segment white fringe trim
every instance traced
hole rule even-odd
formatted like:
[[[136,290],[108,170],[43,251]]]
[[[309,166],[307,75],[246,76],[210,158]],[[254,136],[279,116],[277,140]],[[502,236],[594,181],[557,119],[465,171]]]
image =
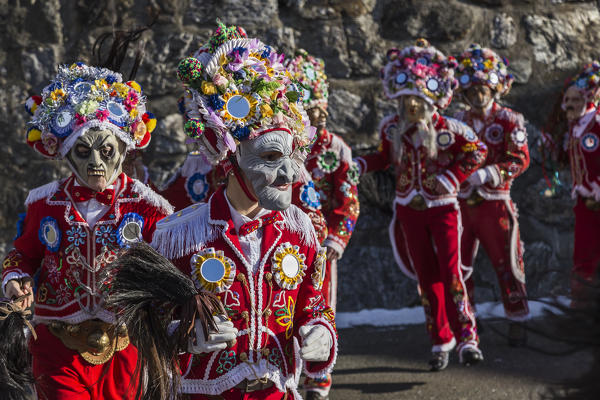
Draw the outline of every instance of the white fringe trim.
[[[28,195],[25,201],[25,205],[26,207],[39,200],[49,197],[55,193],[58,189],[62,181],[57,180],[31,190]]]
[[[524,127],[525,124],[524,117],[521,113],[516,112],[513,110],[503,107],[502,107],[497,114],[498,118],[508,121],[520,127]]]
[[[209,161],[204,154],[200,153],[189,153],[186,159],[181,167],[180,172],[183,177],[188,178],[198,172],[204,175],[211,171],[213,167]]]
[[[142,199],[146,201],[152,205],[158,208],[163,212],[169,215],[173,213],[174,209],[172,205],[164,198],[155,192],[148,186],[136,179],[133,179],[132,190],[140,195]]]
[[[471,132],[473,136],[478,137],[475,133],[468,125],[463,122],[453,118],[444,116],[444,118],[448,127],[451,132],[460,134],[464,137],[471,136],[467,134]]]
[[[352,162],[352,153],[351,149],[338,135],[331,133],[332,138],[331,142],[330,149],[335,152],[344,163],[351,164]]]
[[[186,255],[204,248],[205,244],[216,239],[219,233],[219,228],[209,222],[209,210],[208,203],[194,204],[158,222],[150,245],[166,258],[171,259],[180,258]]]
[[[291,204],[289,208],[282,212],[284,219],[283,223],[285,228],[290,231],[299,235],[303,245],[319,249],[319,245],[316,233],[313,225],[308,215],[295,205]]]
[[[305,164],[301,163],[298,164],[299,167],[298,174],[298,182],[305,184],[313,180],[310,174],[307,170]]]

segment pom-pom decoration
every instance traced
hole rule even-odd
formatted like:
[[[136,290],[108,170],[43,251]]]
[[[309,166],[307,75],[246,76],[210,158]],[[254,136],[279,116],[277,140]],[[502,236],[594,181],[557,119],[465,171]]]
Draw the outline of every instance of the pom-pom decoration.
[[[75,63],[70,66],[60,66],[55,78],[43,90],[41,96],[33,96],[26,101],[25,109],[34,116],[28,124],[35,129],[28,130],[27,141],[34,149],[47,158],[58,159],[63,158],[69,151],[76,139],[92,127],[110,130],[130,149],[144,147],[149,143],[149,133],[156,127],[156,118],[145,109],[146,100],[140,85],[134,81],[123,83],[121,75],[108,69],[88,66],[83,63]]]
[[[424,39],[418,39],[415,46],[407,47],[401,50],[393,48],[386,53],[387,62],[381,71],[381,75],[385,96],[391,99],[404,95],[415,95],[420,97],[440,109],[446,108],[450,103],[454,91],[458,84],[454,78],[454,69],[457,61],[452,57],[447,57]]]
[[[586,101],[595,103],[597,105],[600,100],[600,63],[597,61],[593,61],[583,67],[580,73],[567,81],[566,88],[573,86],[577,87],[586,96]]]
[[[184,125],[184,131],[188,137],[193,139],[197,139],[201,137],[204,132],[204,125],[201,120],[192,118],[187,120]]]
[[[477,44],[472,44],[458,57],[455,73],[459,83],[458,90],[462,91],[467,89],[473,85],[485,85],[494,91],[497,97],[505,95],[510,91],[514,79],[513,75],[508,72],[508,61],[500,56],[489,48],[483,48]]]
[[[178,66],[177,72],[177,76],[180,81],[185,84],[194,86],[194,83],[202,78],[203,66],[201,62],[197,59],[193,57],[187,57],[180,62]]]

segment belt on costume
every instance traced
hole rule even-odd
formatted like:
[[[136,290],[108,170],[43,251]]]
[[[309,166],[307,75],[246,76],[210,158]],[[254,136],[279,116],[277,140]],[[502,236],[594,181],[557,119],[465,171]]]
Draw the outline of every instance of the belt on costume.
[[[95,365],[100,365],[105,363],[112,358],[115,352],[123,350],[128,346],[130,342],[126,326],[123,325],[119,326],[95,319],[85,321],[78,324],[69,324],[59,321],[53,321],[48,324],[49,331],[60,340],[68,348],[76,351],[89,363]]]
[[[477,192],[479,191],[474,190],[471,194],[466,200],[466,204],[472,207],[479,205],[483,200],[486,200]]]
[[[251,380],[245,379],[234,387],[241,391],[247,393],[271,388],[274,384],[272,381],[266,378],[257,379]]]
[[[407,206],[415,210],[422,211],[426,209],[427,205],[424,198],[419,194],[417,194],[417,195],[413,197],[409,203],[408,202]]]
[[[583,198],[585,206],[592,211],[599,211],[600,209],[600,202],[595,200],[595,199],[587,197],[585,197]]]

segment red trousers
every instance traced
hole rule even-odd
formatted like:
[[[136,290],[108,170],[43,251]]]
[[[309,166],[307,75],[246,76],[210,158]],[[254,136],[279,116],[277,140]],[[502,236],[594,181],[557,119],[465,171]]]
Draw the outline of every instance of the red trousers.
[[[188,394],[186,399],[193,400],[293,400],[293,395],[281,392],[274,386],[270,388],[247,393],[241,392],[240,389],[234,388],[228,390],[218,395]]]
[[[578,197],[577,202],[574,208],[575,218],[575,229],[573,263],[573,269],[571,279],[571,290],[574,303],[584,300],[586,296],[585,293],[588,287],[588,283],[598,278],[598,270],[600,266],[600,211],[593,211],[588,208],[581,197]]]
[[[485,200],[475,206],[471,206],[461,199],[460,204],[463,228],[461,240],[461,258],[464,266],[472,269],[480,242],[491,261],[497,275],[506,316],[510,319],[517,320],[524,320],[529,314],[525,281],[524,266],[522,257],[523,251],[519,231],[516,208],[511,200]],[[469,296],[473,308],[475,307],[473,278],[469,277],[466,281]]]
[[[471,308],[462,275],[459,248],[460,215],[457,206],[449,205],[434,207],[421,211],[397,204],[396,209],[396,217],[406,235],[405,240],[411,262],[417,274],[423,306],[425,311],[427,329],[433,344],[433,351],[450,351],[458,340],[458,352],[464,348],[479,346],[474,315]]]
[[[138,379],[132,379],[137,359],[137,350],[132,344],[122,351],[116,352],[111,360],[102,365],[93,365],[84,360],[76,351],[66,348],[61,341],[50,332],[46,325],[40,324],[35,327],[38,338],[30,341],[30,348],[33,358],[33,373],[36,379],[36,388],[40,400],[113,400],[134,399],[137,388]]]

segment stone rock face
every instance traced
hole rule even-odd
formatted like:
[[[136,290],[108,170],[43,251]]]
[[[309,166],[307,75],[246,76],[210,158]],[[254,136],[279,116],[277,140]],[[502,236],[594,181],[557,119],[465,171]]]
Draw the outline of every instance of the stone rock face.
[[[566,189],[550,200],[539,195],[546,187],[539,153],[535,150],[542,127],[565,78],[575,73],[581,64],[599,56],[600,14],[594,1],[504,0],[465,1],[453,0],[224,0],[170,0],[154,2],[158,17],[151,31],[144,32],[145,57],[136,77],[149,99],[149,108],[160,120],[152,142],[144,157],[154,182],[160,185],[185,158],[186,146],[176,102],[183,89],[174,76],[178,62],[205,42],[219,17],[227,24],[241,24],[251,36],[258,37],[289,55],[298,46],[325,60],[330,83],[329,129],[344,136],[357,155],[374,150],[378,143],[378,124],[396,105],[383,98],[378,76],[388,48],[410,45],[422,36],[446,53],[457,55],[473,42],[492,47],[508,58],[517,82],[503,103],[523,113],[529,122],[529,141],[533,158],[530,169],[514,183],[513,196],[519,209],[529,294],[534,297],[565,292],[571,263],[573,225],[572,202]],[[145,2],[136,0],[87,2],[62,0],[10,2],[0,9],[2,47],[0,51],[0,120],[4,145],[0,149],[3,167],[0,171],[0,252],[10,249],[18,213],[25,211],[22,204],[30,189],[69,174],[62,163],[44,161],[30,150],[23,139],[27,117],[22,106],[26,97],[40,92],[59,64],[81,60],[93,63],[92,47],[99,34],[146,24],[152,20]],[[378,307],[392,308],[419,304],[415,283],[404,277],[394,262],[387,231],[392,212],[394,181],[389,171],[362,176],[359,191],[362,211],[353,238],[339,266],[340,291],[338,309],[344,311]],[[475,274],[478,301],[499,299],[495,274],[483,250],[476,259]],[[568,188],[568,172],[560,177]],[[126,59],[126,75],[131,61]]]

